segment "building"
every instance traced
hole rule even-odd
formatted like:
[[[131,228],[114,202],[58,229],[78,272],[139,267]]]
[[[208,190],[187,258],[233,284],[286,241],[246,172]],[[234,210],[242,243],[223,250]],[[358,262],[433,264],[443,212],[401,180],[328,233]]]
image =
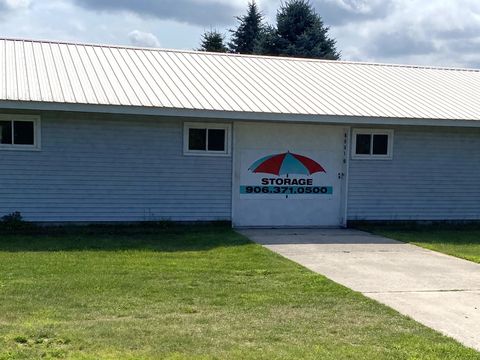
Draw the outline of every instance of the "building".
[[[480,72],[475,70],[247,56],[22,40],[0,39],[0,216],[19,210],[27,220],[39,222],[100,222],[162,220],[191,221],[230,220],[236,226],[341,226],[352,220],[480,220]]]

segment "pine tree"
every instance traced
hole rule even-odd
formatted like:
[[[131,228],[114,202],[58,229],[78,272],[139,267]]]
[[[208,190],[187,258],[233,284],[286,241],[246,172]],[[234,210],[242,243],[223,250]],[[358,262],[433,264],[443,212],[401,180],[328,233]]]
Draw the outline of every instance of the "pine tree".
[[[264,27],[263,22],[263,17],[259,10],[255,1],[249,3],[246,15],[235,17],[239,23],[236,29],[229,30],[232,34],[231,42],[229,44],[230,51],[235,53],[248,54],[252,54],[254,51],[255,45]]]
[[[277,17],[277,26],[264,32],[257,43],[255,51],[260,54],[328,59],[337,60],[340,58],[340,54],[336,49],[336,41],[328,36],[329,28],[325,26],[321,18],[315,11],[311,4],[308,0],[289,0],[278,10]]]
[[[280,38],[278,35],[277,29],[271,25],[267,25],[263,30],[257,40],[256,40],[253,53],[258,55],[279,56],[280,54]]]
[[[227,47],[224,43],[224,36],[216,30],[211,30],[205,32],[202,36],[200,47],[197,51],[216,52],[224,53],[228,51]]]

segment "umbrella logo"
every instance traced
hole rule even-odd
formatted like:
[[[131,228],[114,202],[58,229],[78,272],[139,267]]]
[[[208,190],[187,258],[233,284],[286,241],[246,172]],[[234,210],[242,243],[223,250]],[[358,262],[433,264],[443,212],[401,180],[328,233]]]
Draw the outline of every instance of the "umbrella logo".
[[[254,162],[248,169],[249,170],[254,173],[263,173],[276,175],[278,176],[291,174],[302,175],[310,175],[321,172],[326,173],[325,169],[317,162],[305,156],[288,152],[285,153],[269,155],[262,158]]]

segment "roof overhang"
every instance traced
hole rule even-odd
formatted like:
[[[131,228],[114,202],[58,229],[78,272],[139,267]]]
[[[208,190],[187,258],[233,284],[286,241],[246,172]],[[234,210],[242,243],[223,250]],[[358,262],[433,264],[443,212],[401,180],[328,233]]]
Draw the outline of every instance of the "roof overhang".
[[[103,105],[91,104],[78,104],[43,102],[17,101],[0,101],[0,110],[51,111],[78,112],[90,113],[135,115],[192,118],[219,120],[258,121],[301,123],[335,124],[356,125],[381,125],[426,126],[449,127],[461,127],[480,128],[480,120],[415,118],[400,118],[357,116],[325,115],[292,114],[270,113],[238,112],[211,110],[201,110],[136,106]]]

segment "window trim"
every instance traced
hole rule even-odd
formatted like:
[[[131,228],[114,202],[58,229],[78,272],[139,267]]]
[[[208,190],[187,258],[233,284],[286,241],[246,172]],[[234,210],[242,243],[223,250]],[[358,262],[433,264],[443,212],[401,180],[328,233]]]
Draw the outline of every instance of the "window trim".
[[[38,115],[30,115],[8,114],[0,114],[0,121],[9,121],[13,122],[18,121],[26,121],[33,122],[34,128],[34,145],[5,144],[0,144],[0,150],[21,151],[41,151],[41,117]],[[13,132],[13,125],[12,130]]]
[[[231,130],[232,128],[231,124],[223,123],[216,123],[204,122],[200,123],[186,122],[185,121],[183,131],[183,154],[186,156],[215,156],[226,157],[231,156]],[[207,150],[189,150],[189,129],[207,129],[207,137],[206,142]],[[225,151],[216,151],[208,150],[208,130],[225,130]]]
[[[393,160],[393,151],[394,133],[394,129],[369,129],[357,128],[352,130],[352,139],[351,158],[361,160]],[[373,148],[373,135],[388,135],[388,146],[386,155],[378,155],[372,154]],[[370,154],[356,154],[357,136],[358,134],[371,135],[372,137],[371,147],[370,150]]]

